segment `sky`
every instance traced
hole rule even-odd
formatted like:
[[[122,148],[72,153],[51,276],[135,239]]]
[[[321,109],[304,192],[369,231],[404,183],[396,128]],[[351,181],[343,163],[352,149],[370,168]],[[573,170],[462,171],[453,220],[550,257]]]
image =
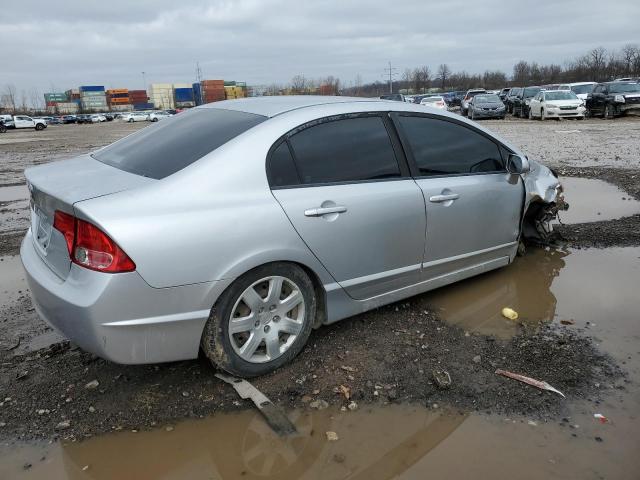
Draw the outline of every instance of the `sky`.
[[[138,89],[154,82],[165,83],[194,82],[198,61],[204,78],[246,81],[250,86],[289,82],[297,74],[311,79],[335,75],[348,87],[359,76],[365,83],[383,79],[389,60],[400,76],[405,69],[426,65],[433,71],[443,62],[453,69],[476,73],[499,69],[511,74],[513,64],[520,60],[561,64],[598,46],[614,51],[628,43],[640,43],[640,0],[611,0],[607,2],[588,0],[523,1],[517,0],[448,1],[412,0],[381,1],[375,0],[99,0],[5,0],[0,10],[0,88],[13,83],[18,90],[61,91],[81,85],[96,84],[112,88]]]

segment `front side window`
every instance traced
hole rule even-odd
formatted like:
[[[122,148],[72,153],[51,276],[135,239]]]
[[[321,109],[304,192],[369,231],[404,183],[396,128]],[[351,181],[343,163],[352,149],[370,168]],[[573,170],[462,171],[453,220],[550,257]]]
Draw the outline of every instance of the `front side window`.
[[[381,116],[368,116],[330,121],[307,128],[291,136],[289,140],[291,145],[300,179],[302,184],[316,184],[341,182],[367,181],[393,178],[401,176],[397,160],[387,131]]]
[[[420,176],[426,176],[481,173],[504,171],[504,167],[498,146],[493,141],[471,129],[456,123],[432,118],[413,116],[398,116],[398,121],[411,150]]]

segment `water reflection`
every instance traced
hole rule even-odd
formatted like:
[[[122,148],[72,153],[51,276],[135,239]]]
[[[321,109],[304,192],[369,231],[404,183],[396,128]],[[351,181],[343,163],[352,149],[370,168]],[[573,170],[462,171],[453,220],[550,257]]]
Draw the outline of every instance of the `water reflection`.
[[[525,256],[516,258],[515,262],[507,267],[442,288],[422,296],[419,301],[424,304],[438,308],[442,316],[445,320],[466,330],[507,339],[518,332],[519,325],[534,326],[538,324],[551,322],[555,315],[557,301],[551,290],[551,285],[565,265],[565,258],[570,252],[557,250],[545,251],[541,249],[530,249]],[[501,315],[502,308],[508,306],[520,313],[518,322],[509,321]]]
[[[100,480],[118,478],[147,479],[158,478],[169,479],[204,478],[280,480],[307,478],[334,478],[358,480],[383,480],[393,478],[404,472],[443,441],[465,421],[467,415],[435,413],[419,408],[397,406],[345,413],[334,410],[291,412],[290,417],[300,433],[283,439],[276,436],[265,423],[261,416],[251,411],[217,416],[201,421],[181,424],[172,431],[159,430],[153,432],[116,434],[64,446],[62,452],[67,478]],[[337,442],[327,442],[325,431],[336,431],[340,437]]]

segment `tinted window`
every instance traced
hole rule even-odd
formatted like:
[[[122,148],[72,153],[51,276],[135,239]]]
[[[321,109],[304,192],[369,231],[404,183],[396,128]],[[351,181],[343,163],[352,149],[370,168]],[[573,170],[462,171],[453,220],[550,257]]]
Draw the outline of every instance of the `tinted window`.
[[[272,187],[296,185],[300,183],[294,162],[288,145],[286,142],[282,142],[272,153],[269,160],[268,173],[269,182]]]
[[[496,144],[482,135],[470,129],[455,123],[436,119],[412,116],[399,116],[399,122],[409,144],[421,176],[503,171],[504,169],[499,150]]]
[[[182,169],[249,129],[265,120],[266,117],[247,113],[211,108],[197,108],[145,128],[92,154],[94,159],[128,172],[157,179],[161,179]]]
[[[290,138],[299,174],[303,184],[309,184],[381,179],[399,177],[400,173],[396,158],[382,118],[376,116],[355,118],[327,122],[305,129]]]

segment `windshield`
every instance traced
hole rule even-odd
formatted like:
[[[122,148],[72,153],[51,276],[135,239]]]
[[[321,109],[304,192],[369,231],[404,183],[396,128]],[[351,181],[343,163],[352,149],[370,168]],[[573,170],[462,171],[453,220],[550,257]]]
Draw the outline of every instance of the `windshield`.
[[[521,88],[512,88],[509,92],[509,96],[515,96],[519,94],[522,90]]]
[[[529,98],[534,96],[542,89],[539,87],[528,87],[524,89],[524,95],[523,93],[524,98]]]
[[[493,95],[478,95],[474,98],[474,102],[477,103],[497,103],[501,102],[500,98],[496,95],[492,94]]]
[[[571,90],[576,94],[587,94],[592,92],[595,85],[593,84],[587,84],[585,85],[576,85],[571,87]]]
[[[640,92],[640,84],[634,83],[614,83],[609,85],[609,93],[621,93]]]
[[[570,91],[550,91],[545,93],[545,100],[549,101],[550,100],[578,100],[576,94]]]
[[[197,108],[138,131],[92,154],[93,158],[104,163],[128,172],[156,179],[162,179],[186,167],[246,131],[265,120],[264,116],[241,112],[212,108]]]

